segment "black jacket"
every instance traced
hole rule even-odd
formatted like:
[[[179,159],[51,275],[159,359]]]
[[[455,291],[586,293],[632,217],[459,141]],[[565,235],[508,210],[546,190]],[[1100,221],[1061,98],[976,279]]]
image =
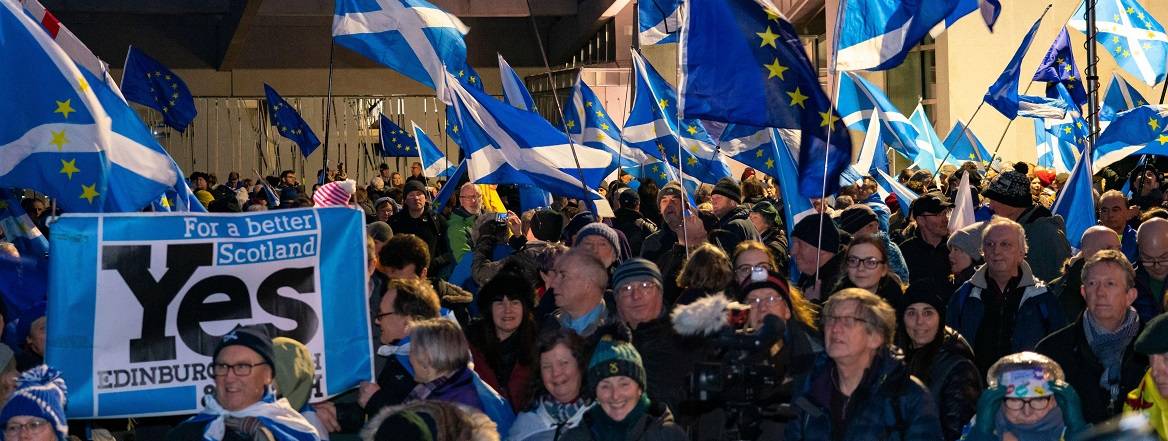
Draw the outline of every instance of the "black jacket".
[[[446,221],[434,213],[431,205],[428,202],[420,217],[414,218],[409,215],[409,210],[404,208],[391,217],[389,223],[394,234],[414,234],[427,244],[430,253],[431,261],[429,268],[429,275],[438,276],[440,271],[451,264],[453,258],[446,235]]]
[[[714,229],[709,231],[710,241],[719,245],[728,255],[732,255],[738,244],[746,240],[759,240],[760,236],[749,219],[749,210],[743,206],[738,206],[719,219]]]
[[[760,239],[770,250],[774,256],[778,267],[775,270],[781,274],[788,274],[789,256],[789,246],[785,229],[781,226],[773,226],[760,233]]]
[[[678,409],[682,401],[686,398],[689,384],[689,377],[697,363],[704,360],[708,351],[707,339],[699,337],[685,337],[678,334],[673,328],[669,316],[665,315],[657,319],[643,323],[632,330],[632,343],[641,355],[645,371],[652,374],[647,376],[647,392],[651,401],[665,404],[672,409]]]
[[[927,279],[939,286],[952,286],[948,281],[948,276],[951,272],[948,258],[949,250],[944,237],[937,246],[933,246],[923,239],[918,228],[913,235],[899,244],[902,256],[908,268],[910,285],[919,281]]]
[[[970,420],[976,412],[976,405],[982,389],[982,376],[973,362],[973,352],[967,342],[953,328],[945,327],[938,340],[923,347],[912,349],[907,338],[902,336],[902,347],[907,348],[905,362],[910,373],[920,379],[928,388],[938,408],[944,439],[948,441],[958,440],[961,436],[962,429]]]
[[[658,267],[662,275],[664,300],[667,306],[673,305],[682,291],[677,285],[676,280],[687,260],[687,253],[684,245],[680,243],[675,233],[670,228],[660,228],[646,239],[641,250],[641,257],[654,262]]]
[[[1089,423],[1098,423],[1121,413],[1127,392],[1138,387],[1149,366],[1147,356],[1134,352],[1134,336],[1126,347],[1122,359],[1119,392],[1113,401],[1108,391],[1100,387],[1100,379],[1104,369],[1092,351],[1086,339],[1084,318],[1080,316],[1074,323],[1055,332],[1041,341],[1036,348],[1036,352],[1046,355],[1058,363],[1063,369],[1067,382],[1073,387],[1080,397],[1083,417]]]
[[[663,404],[651,401],[648,410],[630,428],[625,437],[629,441],[683,441],[687,439],[684,431],[676,424],[669,408]],[[592,441],[596,438],[591,430],[592,420],[591,412],[586,412],[579,425],[565,432],[559,441]]]
[[[1077,317],[1085,311],[1086,304],[1081,292],[1081,272],[1086,261],[1080,255],[1068,260],[1064,266],[1062,275],[1052,281],[1049,286],[1049,290],[1058,298],[1066,317]]]
[[[831,293],[831,289],[838,283],[841,277],[845,276],[843,273],[843,266],[846,259],[846,254],[840,249],[833,258],[822,264],[818,271],[818,276],[821,281],[821,291],[818,299],[808,299],[815,303],[822,304]],[[816,278],[817,271],[813,269],[800,269],[801,273],[796,285],[802,292],[806,293],[814,287]]]
[[[620,208],[615,211],[615,217],[611,226],[619,231],[623,232],[628,241],[633,255],[640,255],[641,250],[644,240],[657,230],[657,226],[642,215],[639,211],[626,208]]]
[[[367,417],[374,417],[382,408],[401,404],[418,383],[414,379],[405,366],[404,367],[396,356],[391,356],[377,378],[377,383],[380,389],[374,393],[364,407],[364,411]]]

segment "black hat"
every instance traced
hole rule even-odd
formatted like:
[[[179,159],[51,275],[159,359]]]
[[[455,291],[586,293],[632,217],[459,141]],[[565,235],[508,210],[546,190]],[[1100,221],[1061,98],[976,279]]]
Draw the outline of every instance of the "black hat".
[[[259,354],[275,373],[276,369],[274,351],[271,338],[266,327],[259,325],[252,326],[238,326],[234,329],[226,334],[221,338],[212,355],[212,360],[216,360],[220,352],[226,347],[236,345],[245,346]]]
[[[927,278],[912,282],[905,290],[904,293],[895,306],[898,310],[899,315],[903,315],[907,308],[913,304],[922,303],[929,305],[936,309],[940,316],[944,317],[946,309],[946,303],[941,296],[941,290],[937,283]]]
[[[531,230],[536,239],[544,241],[554,241],[559,240],[563,230],[564,224],[563,216],[559,212],[549,208],[537,210],[534,214],[530,223]]]
[[[777,224],[778,215],[778,209],[771,202],[763,200],[753,205],[750,210],[751,212],[758,213],[772,225]]]
[[[730,178],[723,178],[717,182],[713,189],[712,194],[720,195],[728,198],[736,202],[741,203],[742,199],[742,194],[741,187]]]
[[[1137,338],[1135,342],[1134,349],[1141,354],[1148,355],[1168,353],[1168,315],[1162,314],[1149,321]]]
[[[667,195],[671,195],[684,200],[684,188],[676,181],[670,181],[660,188],[657,197],[657,203],[659,207],[662,198]]]
[[[943,212],[946,209],[951,208],[955,205],[949,201],[942,193],[933,191],[922,195],[912,202],[910,206],[910,212],[913,217],[924,214],[934,214]]]
[[[481,287],[476,297],[476,305],[481,313],[490,309],[493,302],[506,298],[520,301],[524,307],[525,313],[531,313],[534,308],[535,298],[534,289],[531,284],[524,276],[513,271],[500,271]]]
[[[639,195],[638,195],[636,190],[627,187],[620,190],[619,197],[619,203],[622,208],[629,208],[638,205],[640,201]]]
[[[841,229],[853,235],[861,229],[872,222],[877,221],[877,217],[873,209],[865,204],[853,204],[840,212],[839,216],[837,219],[838,224]]]
[[[834,252],[838,252],[841,242],[840,233],[831,217],[825,214],[813,214],[805,217],[796,224],[792,232],[792,237],[802,240],[809,244],[825,251]],[[823,228],[822,235],[820,235],[820,225],[822,219]]]
[[[422,192],[426,195],[426,190],[425,185],[421,182],[417,180],[410,180],[405,183],[404,188],[403,195],[408,196],[411,192],[418,191]]]
[[[1017,170],[1012,170],[1001,173],[992,181],[990,185],[982,194],[988,198],[1010,206],[1020,208],[1029,207],[1033,205],[1033,199],[1030,188],[1030,179],[1023,173]]]

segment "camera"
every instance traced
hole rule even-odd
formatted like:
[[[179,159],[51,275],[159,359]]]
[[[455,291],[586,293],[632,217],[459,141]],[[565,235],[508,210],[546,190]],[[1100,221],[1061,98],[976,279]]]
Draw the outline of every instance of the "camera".
[[[495,218],[495,222],[501,224],[506,224],[508,216],[508,213],[504,212],[505,213],[497,213]]]

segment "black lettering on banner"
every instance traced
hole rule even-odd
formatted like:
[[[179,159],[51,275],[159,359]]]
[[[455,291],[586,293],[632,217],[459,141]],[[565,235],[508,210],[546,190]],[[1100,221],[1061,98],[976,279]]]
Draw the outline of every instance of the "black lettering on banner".
[[[214,349],[221,337],[209,334],[203,331],[201,323],[206,322],[235,319],[252,318],[249,291],[245,283],[238,278],[228,275],[216,275],[201,280],[193,285],[182,299],[178,310],[177,323],[179,334],[185,344],[195,352],[209,357],[213,355]],[[229,299],[225,301],[206,303],[206,299],[216,294],[225,294]]]
[[[273,325],[269,324],[269,331],[273,337],[279,336],[286,337],[302,342],[310,341],[317,331],[318,319],[314,310],[309,304],[293,298],[278,295],[279,288],[286,287],[291,288],[300,294],[306,294],[313,293],[315,268],[311,267],[289,268],[278,270],[263,280],[257,291],[257,302],[263,310],[275,316],[290,319],[296,323],[296,327],[288,331],[279,329]]]
[[[212,261],[213,244],[186,244],[168,245],[167,250],[166,273],[156,281],[149,271],[151,247],[147,245],[103,246],[102,269],[117,271],[143,308],[141,338],[130,339],[130,362],[135,363],[177,359],[174,337],[166,335],[167,307],[199,266],[210,266]]]

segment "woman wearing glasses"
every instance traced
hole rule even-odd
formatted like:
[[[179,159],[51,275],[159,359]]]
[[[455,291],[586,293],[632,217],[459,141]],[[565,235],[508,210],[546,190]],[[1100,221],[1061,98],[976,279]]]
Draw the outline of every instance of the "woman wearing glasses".
[[[889,269],[887,248],[883,239],[875,235],[862,235],[853,239],[848,248],[845,261],[846,276],[841,279],[835,290],[837,291],[847,288],[860,288],[879,296],[890,304],[897,304],[902,296],[904,289],[900,278]]]
[[[845,439],[850,441],[887,440],[940,440],[941,428],[936,407],[927,389],[910,374],[891,348],[896,326],[895,311],[883,299],[863,289],[849,288],[833,293],[824,304],[822,318],[826,356],[818,357],[809,376],[799,387],[792,403],[797,417],[786,425],[785,440],[828,440]]]
[[[1079,397],[1071,386],[1065,383],[1062,368],[1050,358],[1033,352],[1021,352],[1003,357],[991,366],[986,377],[989,387],[980,397],[976,415],[963,439],[968,441],[1013,440],[1056,441],[1071,438],[1087,426],[1080,412]]]

